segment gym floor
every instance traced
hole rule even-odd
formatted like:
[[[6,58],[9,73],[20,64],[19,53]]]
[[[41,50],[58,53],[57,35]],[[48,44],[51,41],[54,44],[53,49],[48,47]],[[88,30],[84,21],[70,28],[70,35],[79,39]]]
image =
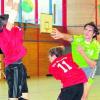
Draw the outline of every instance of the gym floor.
[[[28,100],[57,100],[57,97],[60,91],[60,86],[61,88],[60,82],[55,80],[54,78],[49,76],[50,77],[44,77],[34,78],[36,77],[30,78],[28,80],[29,93],[29,97],[30,99]],[[89,96],[88,100],[100,100],[100,92],[99,94],[100,90],[100,77],[99,75],[95,77],[95,81],[91,90]],[[5,80],[0,80],[0,100],[7,100],[7,91],[8,93],[7,85]]]

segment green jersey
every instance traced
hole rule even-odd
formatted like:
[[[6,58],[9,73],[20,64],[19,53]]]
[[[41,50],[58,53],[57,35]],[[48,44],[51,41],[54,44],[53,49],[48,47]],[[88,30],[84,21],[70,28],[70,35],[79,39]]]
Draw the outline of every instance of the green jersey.
[[[72,48],[72,53],[74,61],[81,67],[88,67],[89,66],[85,60],[77,50],[78,45],[81,45],[83,47],[86,54],[89,58],[93,60],[97,60],[99,56],[100,49],[100,45],[99,42],[98,42],[95,40],[94,40],[90,43],[89,43],[84,40],[84,36],[82,35],[74,35],[74,39],[72,43],[71,42]]]

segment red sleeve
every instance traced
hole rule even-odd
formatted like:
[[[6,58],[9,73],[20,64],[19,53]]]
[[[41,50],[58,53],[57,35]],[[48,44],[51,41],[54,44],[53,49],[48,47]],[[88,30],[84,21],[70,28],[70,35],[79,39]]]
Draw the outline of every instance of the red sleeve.
[[[57,71],[56,67],[52,67],[52,65],[50,65],[49,68],[49,73],[53,75],[53,77],[55,77],[58,81],[60,78],[60,76],[58,72]]]
[[[23,32],[21,28],[17,26],[14,26],[11,31],[12,31],[13,34],[18,35],[20,36],[18,37],[22,37],[23,36]]]
[[[17,26],[14,26],[11,31],[13,32],[11,33],[13,37],[16,37],[16,40],[20,40],[23,44],[23,32],[21,28]]]

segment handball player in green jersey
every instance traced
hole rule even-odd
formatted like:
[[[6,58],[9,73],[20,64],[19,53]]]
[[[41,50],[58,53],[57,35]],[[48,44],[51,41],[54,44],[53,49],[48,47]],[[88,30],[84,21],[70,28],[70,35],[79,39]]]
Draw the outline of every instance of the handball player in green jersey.
[[[63,39],[68,41],[71,42],[72,52],[73,59],[84,71],[88,78],[88,82],[84,84],[84,92],[81,100],[87,100],[87,97],[90,89],[93,82],[93,80],[96,70],[96,66],[98,58],[99,58],[100,46],[99,42],[96,40],[97,36],[99,33],[97,26],[92,22],[85,24],[84,27],[84,32],[82,34],[78,35],[66,34],[62,33],[58,30],[55,28],[52,30],[51,37],[55,39]]]

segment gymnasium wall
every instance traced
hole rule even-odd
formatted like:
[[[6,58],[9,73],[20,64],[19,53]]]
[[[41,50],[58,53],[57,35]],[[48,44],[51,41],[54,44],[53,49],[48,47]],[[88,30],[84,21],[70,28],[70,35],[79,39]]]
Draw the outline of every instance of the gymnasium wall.
[[[85,24],[92,21],[95,22],[95,0],[67,0],[67,17],[68,15],[67,20],[68,28],[69,32],[73,33],[71,34],[75,34],[82,33],[83,32],[83,28],[84,24]]]

